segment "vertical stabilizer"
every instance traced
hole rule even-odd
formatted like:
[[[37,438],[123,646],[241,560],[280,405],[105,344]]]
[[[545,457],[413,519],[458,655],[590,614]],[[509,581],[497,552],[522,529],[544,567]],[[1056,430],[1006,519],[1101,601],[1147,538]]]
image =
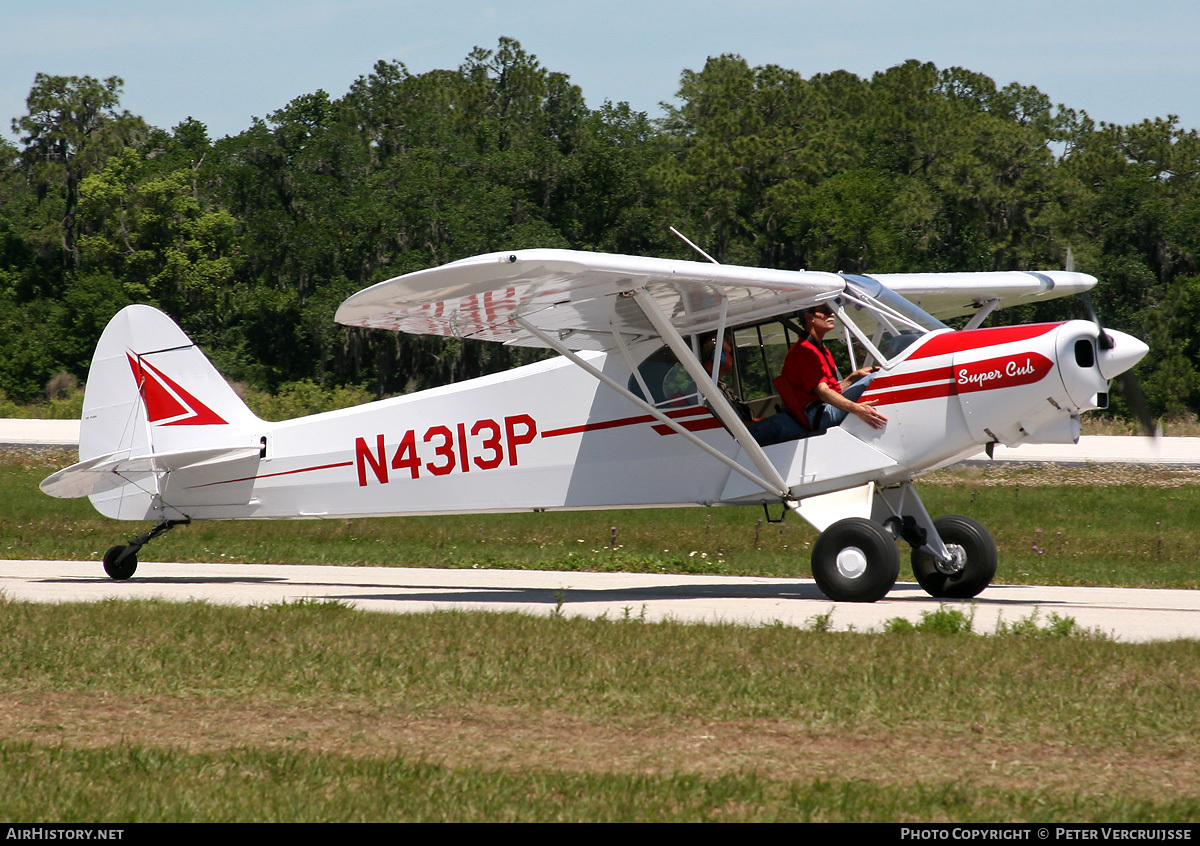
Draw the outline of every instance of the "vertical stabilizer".
[[[247,434],[262,425],[193,342],[168,316],[150,306],[134,305],[123,309],[109,322],[98,343],[87,382],[80,433],[80,461],[127,450],[134,456],[244,442]]]

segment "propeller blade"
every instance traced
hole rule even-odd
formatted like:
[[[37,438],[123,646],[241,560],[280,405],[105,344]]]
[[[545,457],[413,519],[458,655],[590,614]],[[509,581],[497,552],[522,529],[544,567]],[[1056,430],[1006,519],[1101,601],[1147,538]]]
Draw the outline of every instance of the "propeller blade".
[[[1113,348],[1113,343],[1112,339],[1105,330],[1088,292],[1083,292],[1078,294],[1079,298],[1083,303],[1090,319],[1098,328],[1098,345],[1101,350],[1109,350]]]
[[[1149,437],[1157,437],[1158,433],[1157,427],[1139,383],[1130,369],[1113,377],[1111,385],[1126,401],[1145,435]],[[1097,344],[1100,350],[1111,351],[1115,345],[1113,338],[1104,328],[1088,291],[1078,294],[1092,322],[1097,326],[1098,332]],[[1067,260],[1068,267],[1074,268],[1074,256],[1068,247]]]
[[[1156,424],[1144,395],[1136,378],[1130,370],[1114,378],[1111,384],[1125,399],[1144,433],[1148,437],[1157,437],[1158,433]]]

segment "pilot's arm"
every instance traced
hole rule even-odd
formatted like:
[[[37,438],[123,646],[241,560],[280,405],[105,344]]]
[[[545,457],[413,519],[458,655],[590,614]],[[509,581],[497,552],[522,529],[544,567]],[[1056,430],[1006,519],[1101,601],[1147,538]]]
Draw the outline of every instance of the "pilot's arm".
[[[879,370],[879,366],[865,366],[855,371],[845,378],[841,380],[840,385],[843,391],[863,378]]]
[[[823,383],[819,383],[813,391],[820,400],[830,406],[841,409],[858,417],[874,428],[881,429],[885,427],[888,418],[874,407],[879,400],[869,400],[865,402],[855,402]]]

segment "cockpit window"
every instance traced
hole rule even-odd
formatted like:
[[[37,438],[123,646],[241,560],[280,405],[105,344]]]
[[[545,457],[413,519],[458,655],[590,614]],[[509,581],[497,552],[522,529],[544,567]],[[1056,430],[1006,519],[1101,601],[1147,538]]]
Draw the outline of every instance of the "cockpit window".
[[[669,347],[664,346],[646,358],[638,368],[638,373],[630,378],[628,386],[631,392],[655,405],[672,404],[691,404],[699,401],[699,394],[694,382]],[[643,382],[649,393],[649,398],[642,389]]]
[[[830,303],[838,315],[837,330],[824,338],[842,373],[849,373],[863,366],[877,364],[886,366],[927,333],[950,328],[870,277],[847,275],[845,292]],[[750,404],[756,417],[772,409],[767,399],[777,394],[772,380],[781,374],[788,351],[803,336],[802,321],[794,314],[727,330],[723,347],[732,351],[732,367],[722,361],[720,379],[726,390]],[[627,383],[631,392],[661,408],[703,403],[703,399],[687,371],[665,345],[644,359]],[[713,334],[692,339],[693,348],[710,351],[700,356],[706,372],[712,368]]]
[[[838,311],[852,356],[851,368],[874,364],[885,365],[901,355],[909,346],[929,332],[950,328],[869,276],[845,276],[847,287],[844,295],[838,298]],[[864,362],[855,362],[853,352],[854,344],[849,343],[849,335],[853,335],[865,351]]]
[[[776,393],[771,381],[781,372],[788,350],[799,338],[799,327],[792,319],[784,319],[737,328],[726,333],[726,339],[721,346],[722,360],[719,365],[719,379],[729,394],[747,399],[767,397]],[[673,407],[702,403],[703,398],[690,376],[668,347],[663,346],[644,359],[628,382],[628,390],[644,400],[648,391],[650,402],[661,407]],[[706,372],[711,372],[714,335],[696,338],[698,348],[702,350],[701,361]]]

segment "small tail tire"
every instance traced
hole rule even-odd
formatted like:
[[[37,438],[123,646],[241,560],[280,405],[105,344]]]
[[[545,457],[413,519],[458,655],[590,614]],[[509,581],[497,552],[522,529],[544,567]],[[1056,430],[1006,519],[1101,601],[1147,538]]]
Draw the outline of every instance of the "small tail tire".
[[[946,548],[958,557],[960,566],[955,572],[948,572],[931,553],[919,548],[914,548],[911,559],[914,576],[922,588],[933,597],[966,599],[977,595],[989,586],[997,571],[998,555],[994,541],[986,529],[976,520],[960,515],[945,515],[934,520],[934,525]]]
[[[856,517],[839,520],[827,528],[818,539],[812,552],[812,572],[818,586],[827,597],[838,602],[874,602],[884,597],[894,585],[899,575],[900,558],[895,540],[885,528],[870,520]]]
[[[128,554],[123,560],[119,560],[122,553],[128,548],[124,545],[117,545],[109,549],[105,554],[103,560],[103,566],[107,575],[114,580],[128,580],[134,575],[138,562],[136,554]]]

